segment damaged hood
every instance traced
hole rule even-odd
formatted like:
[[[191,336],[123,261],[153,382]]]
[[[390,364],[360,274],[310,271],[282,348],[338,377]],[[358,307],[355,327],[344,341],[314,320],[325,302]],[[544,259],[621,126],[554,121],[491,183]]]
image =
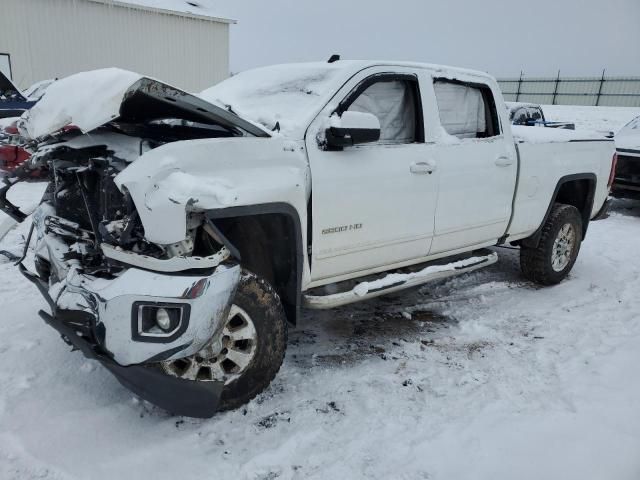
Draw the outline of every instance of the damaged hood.
[[[51,85],[37,105],[23,115],[21,123],[21,132],[25,137],[36,140],[51,135],[71,125],[80,129],[84,134],[112,121],[142,123],[158,119],[175,118],[210,124],[216,124],[226,128],[239,130],[250,136],[266,137],[270,135],[263,129],[214,104],[171,86],[136,73],[116,68],[110,68],[79,73],[60,80]]]

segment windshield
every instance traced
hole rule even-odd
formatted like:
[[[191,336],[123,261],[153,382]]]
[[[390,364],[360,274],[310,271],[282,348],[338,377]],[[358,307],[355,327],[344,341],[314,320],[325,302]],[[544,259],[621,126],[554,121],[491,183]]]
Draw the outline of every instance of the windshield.
[[[285,133],[300,127],[305,128],[315,115],[326,103],[339,86],[342,68],[334,64],[304,64],[280,65],[247,71],[236,75],[201,93],[201,97],[210,103],[222,103],[239,115],[261,124],[272,131],[278,123]]]

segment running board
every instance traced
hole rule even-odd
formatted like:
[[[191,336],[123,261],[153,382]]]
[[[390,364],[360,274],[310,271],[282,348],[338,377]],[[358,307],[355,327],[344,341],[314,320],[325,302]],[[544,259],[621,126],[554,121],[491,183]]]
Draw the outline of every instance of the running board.
[[[447,278],[474,271],[491,265],[497,262],[499,256],[494,251],[483,255],[477,255],[448,264],[428,266],[421,270],[410,273],[391,273],[376,280],[360,282],[350,290],[338,293],[320,296],[304,295],[304,306],[311,309],[328,309],[377,297],[394,292],[421,285],[433,281]]]

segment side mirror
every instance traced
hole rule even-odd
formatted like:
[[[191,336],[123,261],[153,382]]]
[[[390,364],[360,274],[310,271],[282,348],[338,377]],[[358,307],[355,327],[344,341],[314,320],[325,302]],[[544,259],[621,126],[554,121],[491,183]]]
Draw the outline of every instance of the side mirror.
[[[375,115],[368,113],[346,111],[340,116],[334,114],[330,120],[330,126],[325,133],[328,148],[341,148],[366,143],[376,142],[380,139],[381,129],[379,120]]]

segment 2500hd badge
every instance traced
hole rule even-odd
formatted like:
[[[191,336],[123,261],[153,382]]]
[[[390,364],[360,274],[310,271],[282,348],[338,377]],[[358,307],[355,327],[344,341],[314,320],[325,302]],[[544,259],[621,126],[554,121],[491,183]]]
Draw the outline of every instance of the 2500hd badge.
[[[359,224],[354,224],[336,227],[327,228],[322,230],[322,235],[325,235],[337,233],[341,233],[349,231],[358,230],[362,229],[363,225],[364,224],[357,223]]]

